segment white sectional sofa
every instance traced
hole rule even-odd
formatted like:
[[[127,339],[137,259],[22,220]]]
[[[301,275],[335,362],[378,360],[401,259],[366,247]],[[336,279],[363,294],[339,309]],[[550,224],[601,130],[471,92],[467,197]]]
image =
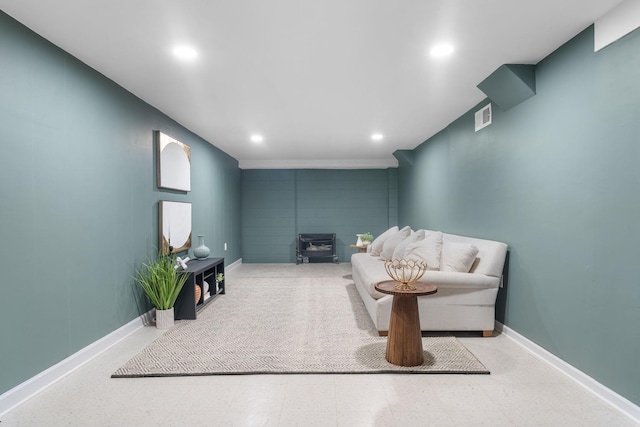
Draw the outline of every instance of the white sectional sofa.
[[[390,279],[384,267],[384,259],[421,259],[427,261],[427,271],[419,281],[437,284],[438,290],[436,294],[418,297],[420,323],[422,331],[481,331],[484,336],[490,336],[494,328],[496,298],[501,281],[507,250],[505,243],[450,234],[428,230],[413,231],[408,227],[403,228],[393,227],[374,240],[366,253],[358,253],[351,255],[352,276],[358,291],[380,335],[386,335],[388,331],[393,296],[377,292],[374,288],[375,284]]]

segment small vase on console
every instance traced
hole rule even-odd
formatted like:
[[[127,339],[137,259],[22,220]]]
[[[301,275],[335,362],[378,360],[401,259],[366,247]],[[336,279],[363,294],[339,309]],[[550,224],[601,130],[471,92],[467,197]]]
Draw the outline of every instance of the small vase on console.
[[[193,249],[194,256],[199,259],[203,259],[208,257],[210,253],[210,249],[204,244],[204,235],[199,235],[197,236],[198,240],[198,246]]]

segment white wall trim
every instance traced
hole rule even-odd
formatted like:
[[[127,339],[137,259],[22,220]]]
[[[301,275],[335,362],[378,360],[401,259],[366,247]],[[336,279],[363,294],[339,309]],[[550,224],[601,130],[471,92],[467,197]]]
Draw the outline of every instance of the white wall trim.
[[[595,21],[594,26],[594,51],[596,52],[613,43],[636,29],[640,27],[640,2],[636,0],[626,0]]]
[[[398,160],[392,157],[383,159],[370,159],[348,160],[341,159],[323,160],[252,160],[239,160],[239,169],[385,169],[398,167]]]
[[[52,385],[110,348],[144,326],[152,322],[154,309],[152,309],[109,334],[87,346],[44,371],[0,395],[0,417],[30,398]],[[242,258],[239,259],[225,267],[225,271],[229,272],[242,265]]]
[[[595,380],[591,377],[544,349],[520,334],[499,322],[496,322],[496,329],[504,335],[523,347],[537,358],[545,362],[570,378],[610,406],[637,423],[640,423],[640,407]]]
[[[82,349],[53,366],[15,387],[0,395],[0,417],[27,400],[71,373],[97,356],[107,350],[150,322],[153,314],[152,309],[104,337]],[[496,329],[504,335],[518,344],[537,358],[553,367],[573,380],[607,404],[635,422],[640,423],[640,407],[595,380],[510,328],[496,321]],[[226,267],[226,271],[230,271],[242,265],[242,257]]]
[[[147,324],[149,324],[153,314],[153,310],[150,311],[138,317],[116,330],[94,342],[35,376],[0,395],[0,417],[4,415],[11,410],[71,373],[105,351],[130,335]]]
[[[241,265],[242,265],[242,258],[240,258],[234,262],[230,264],[225,267],[225,272],[228,272],[233,270]]]

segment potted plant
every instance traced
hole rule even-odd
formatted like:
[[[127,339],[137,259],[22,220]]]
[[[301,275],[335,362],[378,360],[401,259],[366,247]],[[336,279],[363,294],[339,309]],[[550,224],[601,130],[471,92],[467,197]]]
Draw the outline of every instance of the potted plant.
[[[216,276],[216,293],[219,292],[219,288],[220,284],[224,279],[224,274],[222,273],[218,273]]]
[[[361,234],[361,240],[363,244],[363,245],[367,245],[371,243],[373,241],[373,237],[372,233],[369,232]]]
[[[141,287],[144,293],[156,309],[156,327],[159,329],[167,329],[174,325],[174,304],[182,288],[188,277],[187,273],[179,271],[174,267],[174,258],[170,255],[161,255],[155,260],[150,260],[142,266],[135,278],[136,283]]]

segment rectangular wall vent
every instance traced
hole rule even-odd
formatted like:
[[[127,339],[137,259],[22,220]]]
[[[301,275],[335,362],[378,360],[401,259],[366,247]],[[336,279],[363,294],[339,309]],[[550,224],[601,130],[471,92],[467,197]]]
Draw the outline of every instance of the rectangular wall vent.
[[[492,122],[491,104],[487,105],[480,110],[475,113],[475,130],[476,132],[481,129],[491,124]]]

